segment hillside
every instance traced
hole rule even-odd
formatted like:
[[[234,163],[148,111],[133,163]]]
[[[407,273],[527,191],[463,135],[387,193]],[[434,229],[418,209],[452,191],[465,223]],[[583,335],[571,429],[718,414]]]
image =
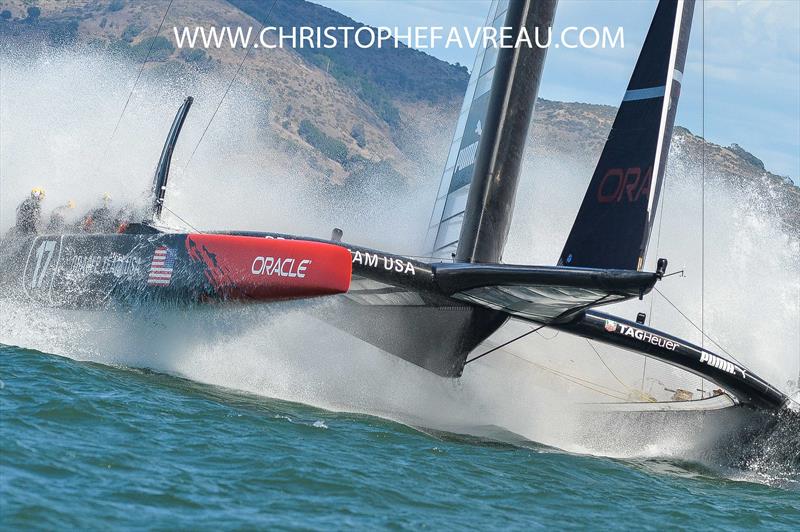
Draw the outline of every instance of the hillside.
[[[456,67],[424,53],[407,47],[401,43],[399,47],[343,48],[343,30],[331,32],[338,38],[339,46],[329,49],[296,48],[297,52],[306,59],[324,68],[339,80],[355,89],[367,101],[386,101],[399,98],[411,101],[423,100],[433,103],[448,102],[462,95],[466,87],[469,75],[466,67]],[[284,28],[313,27],[360,27],[364,25],[331,9],[301,0],[289,3],[284,2],[276,4],[272,12],[268,14],[271,3],[257,0],[230,0],[230,3],[262,23]]]
[[[361,186],[375,179],[411,180],[432,178],[441,171],[447,145],[469,75],[464,67],[451,65],[420,52],[402,47],[375,49],[288,49],[258,50],[248,54],[237,80],[263,99],[265,118],[287,150],[304,153],[312,172],[327,184]],[[88,46],[110,54],[121,54],[140,64],[150,54],[146,68],[177,76],[188,70],[230,79],[239,66],[244,53],[242,49],[178,50],[172,40],[172,26],[199,25],[262,27],[271,3],[254,0],[203,0],[196,2],[175,2],[168,13],[160,37],[154,37],[169,0],[141,2],[128,0],[1,0],[0,5],[0,37],[7,42],[43,42],[55,47]],[[614,118],[614,107],[539,100],[531,132],[540,144],[573,158],[599,152]],[[754,187],[789,198],[785,217],[800,228],[800,190],[784,178],[769,173],[759,159],[738,145],[724,147],[705,143],[706,167],[739,187]],[[269,18],[269,24],[288,28],[299,26],[360,26],[357,22],[330,9],[302,0],[279,2]],[[676,136],[688,150],[699,154],[703,149],[702,139],[681,128],[676,128]]]
[[[237,81],[254,89],[267,103],[275,130],[291,147],[307,150],[315,169],[335,182],[342,182],[354,172],[365,172],[374,164],[386,164],[408,174],[419,171],[418,161],[429,162],[417,152],[413,158],[406,157],[402,144],[418,130],[415,121],[419,93],[426,95],[422,103],[438,112],[457,100],[467,83],[467,71],[406,48],[380,50],[376,58],[368,51],[355,61],[346,54],[333,50],[326,51],[332,59],[284,48],[249,53]],[[168,13],[160,37],[153,37],[169,1],[163,0],[149,2],[85,0],[3,0],[0,4],[0,34],[11,40],[44,42],[54,46],[89,46],[115,54],[122,54],[141,64],[150,52],[147,68],[179,73],[184,67],[232,78],[245,52],[240,49],[178,50],[172,40],[172,26],[203,25],[261,27],[260,23],[246,12],[223,0],[175,3]],[[285,23],[325,23],[355,25],[353,21],[321,6],[299,1],[281,2],[272,15]],[[412,85],[414,70],[427,74],[428,85]],[[258,16],[258,2],[239,2]],[[393,65],[390,70],[380,65]]]

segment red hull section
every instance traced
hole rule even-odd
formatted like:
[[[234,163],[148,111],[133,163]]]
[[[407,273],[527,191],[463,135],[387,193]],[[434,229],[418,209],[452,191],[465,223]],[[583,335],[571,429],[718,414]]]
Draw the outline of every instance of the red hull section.
[[[186,240],[186,249],[192,259],[205,264],[205,276],[219,297],[225,299],[280,300],[328,295],[346,292],[349,288],[352,268],[351,256],[348,250],[339,246],[318,242],[242,236],[207,234],[188,234]]]

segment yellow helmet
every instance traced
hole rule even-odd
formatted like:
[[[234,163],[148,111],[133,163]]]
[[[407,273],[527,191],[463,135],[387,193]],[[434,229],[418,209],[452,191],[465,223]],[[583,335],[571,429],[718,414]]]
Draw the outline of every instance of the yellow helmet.
[[[72,200],[68,200],[65,206],[66,206],[67,209],[71,209],[75,208],[75,202]]]
[[[103,201],[106,205],[111,202],[112,198],[111,194],[107,192],[106,191],[103,195]]]
[[[31,190],[31,198],[41,201],[45,198],[45,190],[39,187],[36,187]]]

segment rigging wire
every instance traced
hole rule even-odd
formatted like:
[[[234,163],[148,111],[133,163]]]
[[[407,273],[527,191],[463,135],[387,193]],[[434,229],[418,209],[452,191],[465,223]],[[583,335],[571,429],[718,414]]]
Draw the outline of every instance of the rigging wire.
[[[701,45],[702,67],[702,79],[701,88],[702,92],[701,103],[701,112],[702,116],[701,123],[702,135],[703,139],[701,151],[701,288],[700,292],[701,314],[700,326],[701,338],[701,348],[704,349],[704,341],[705,335],[704,331],[705,313],[704,305],[705,299],[704,295],[705,283],[705,174],[706,152],[705,119],[705,12],[704,14],[705,4],[702,5],[702,33]],[[704,379],[701,378],[701,394],[704,395]]]
[[[169,208],[164,204],[162,204],[162,208],[168,211],[194,231],[198,233],[203,233],[205,232],[198,229],[189,222],[183,218],[174,211]]]
[[[521,339],[542,329],[547,325],[543,324],[520,335],[506,342],[488,350],[477,356],[469,360],[465,361],[465,365],[475,361],[485,356]]]
[[[542,370],[550,372],[570,382],[598,393],[621,401],[627,401],[629,398],[627,394],[601,384],[552,368],[539,364],[510,352],[507,352],[507,354]],[[547,325],[541,325],[487,351],[465,362],[465,365],[502,348],[544,328]]]
[[[144,60],[140,67],[132,87],[129,93],[122,110],[119,116],[114,129],[107,143],[106,148],[103,154],[103,158],[112,140],[117,132],[124,114],[129,104],[133,94],[143,72],[144,68],[151,56],[156,40],[159,35],[172,4],[174,0],[170,0],[163,15],[155,35],[151,42]]]
[[[152,38],[143,62],[141,64],[125,102],[119,115],[112,132],[106,142],[102,152],[99,158],[99,162],[96,167],[96,173],[99,169],[105,159],[112,142],[119,129],[122,120],[127,109],[144,70],[151,57],[157,38],[160,34],[167,16],[170,10],[174,0],[169,0],[166,8],[163,14],[155,34]],[[170,211],[185,223],[191,227],[191,225],[172,211]]]
[[[704,338],[708,340],[734,361],[742,365],[744,365],[733,355],[716,341],[704,332],[702,328],[699,326],[690,318],[666,296],[662,292],[656,288],[653,289],[656,292],[691,325],[698,331],[699,331]]]
[[[151,42],[144,60],[141,64],[135,79],[112,132],[107,140],[103,149],[99,157],[98,163],[95,169],[95,176],[99,175],[100,168],[105,160],[114,137],[117,133],[123,117],[126,111],[143,72],[144,68],[149,61],[157,38],[159,35],[174,0],[170,0],[165,10],[156,32]]]
[[[600,394],[622,401],[629,400],[628,396],[624,393],[599,383],[596,383],[586,379],[552,368],[537,363],[510,352],[505,353],[509,355],[537,368],[551,373],[577,385],[593,391]],[[500,348],[538,330],[544,326],[530,331],[483,354],[487,354],[492,351]],[[475,360],[480,357],[476,357],[467,362]]]
[[[185,171],[193,158],[223,102],[227,96],[233,84],[240,73],[246,60],[249,56],[253,46],[247,47],[247,49],[235,72],[225,90],[194,148],[183,167],[183,171]],[[195,231],[200,232],[190,223],[175,212],[165,206],[162,206]],[[278,1],[274,0],[267,13],[258,34],[268,21],[273,9]],[[173,0],[171,0],[159,27],[156,37],[159,33]],[[149,58],[153,43],[152,42],[145,61],[145,64]],[[131,96],[130,94],[123,109],[123,113],[128,104]],[[134,89],[141,73],[141,69],[134,85]],[[119,125],[119,119],[117,125]],[[144,67],[144,62],[142,68]]]
[[[593,391],[600,394],[622,401],[626,401],[630,398],[624,393],[604,385],[558,370],[539,364],[510,352],[509,355],[537,368],[551,373],[577,385]]]
[[[255,47],[249,46],[240,62],[236,71],[230,81],[202,133],[183,169],[185,171],[191,161],[204,138],[209,128],[221,106],[224,100],[228,94],[233,84],[240,73],[246,60],[250,55],[251,50]],[[277,0],[273,0],[271,5],[264,18],[264,21],[261,25],[260,33],[266,25],[277,2]]]
[[[430,256],[398,253],[394,253],[402,256],[409,258],[422,261],[432,261],[437,260],[444,263],[446,259],[440,256],[428,255]]]
[[[656,243],[656,252],[655,256],[659,258],[660,241],[663,222],[663,217],[665,208],[667,192],[667,182],[664,177],[663,190],[661,197],[661,207],[659,215],[658,229]],[[644,356],[641,385],[641,392],[644,393],[644,388],[646,377],[647,357]],[[654,297],[650,296],[650,304],[648,314],[648,326],[651,326],[652,322]],[[666,169],[664,174],[666,177]]]
[[[592,349],[599,359],[603,365],[619,384],[623,386],[627,391],[632,392],[639,393],[639,391],[625,384],[607,364],[597,349],[587,337],[586,341]],[[653,398],[648,398],[648,402],[654,402]],[[643,390],[641,395],[644,395]]]

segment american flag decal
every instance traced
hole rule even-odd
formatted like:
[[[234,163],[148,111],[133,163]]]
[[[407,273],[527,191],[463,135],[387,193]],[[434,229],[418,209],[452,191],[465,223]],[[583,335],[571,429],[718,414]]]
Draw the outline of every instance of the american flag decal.
[[[147,284],[150,286],[169,286],[174,266],[176,254],[175,250],[164,246],[160,246],[155,249],[149,272]]]

